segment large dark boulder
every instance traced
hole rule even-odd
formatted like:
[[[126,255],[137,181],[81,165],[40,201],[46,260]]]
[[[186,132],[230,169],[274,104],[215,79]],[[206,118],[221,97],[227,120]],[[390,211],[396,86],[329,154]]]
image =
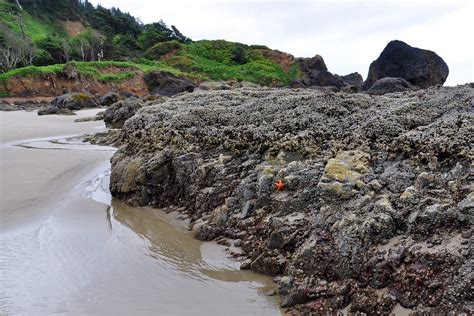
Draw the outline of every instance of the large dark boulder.
[[[51,105],[59,109],[78,110],[86,108],[91,108],[98,107],[99,103],[95,97],[88,93],[81,92],[79,93],[68,93],[57,97],[52,101]]]
[[[321,55],[316,55],[312,58],[305,58],[299,59],[300,67],[301,71],[303,75],[302,82],[307,86],[334,86],[340,88],[346,85],[342,79],[338,76],[334,75],[328,71],[327,67]]]
[[[315,55],[314,57],[310,58],[304,58],[300,59],[300,65],[301,69],[304,73],[309,74],[313,72],[314,71],[319,72],[328,70],[323,58],[319,55]]]
[[[343,87],[346,85],[342,79],[332,74],[331,72],[327,71],[323,71],[319,72],[313,72],[310,77],[309,81],[310,85],[318,86],[322,86],[326,87],[331,86],[339,88]]]
[[[365,80],[363,88],[367,90],[379,79],[387,77],[397,77],[405,79],[412,84],[421,88],[425,88],[435,85],[444,83],[449,73],[449,68],[442,58],[432,51],[416,48],[409,45],[401,41],[395,40],[388,44],[377,59],[371,63],[366,81]]]
[[[367,91],[369,94],[378,95],[382,95],[388,93],[407,91],[416,89],[416,87],[411,84],[403,78],[398,78],[386,77],[376,81]]]
[[[138,99],[130,98],[117,102],[106,109],[104,113],[104,120],[106,127],[118,128],[122,128],[123,125],[126,120],[134,115],[138,109],[140,109],[144,104]]]
[[[363,84],[363,79],[361,75],[357,72],[355,72],[347,75],[339,76],[343,81],[343,82],[352,86],[361,87]]]
[[[154,72],[151,72],[145,75],[145,81],[147,85],[149,91],[153,94],[168,96],[172,96],[184,92],[193,92],[196,86],[189,80],[185,78],[178,77],[168,72],[158,71]]]

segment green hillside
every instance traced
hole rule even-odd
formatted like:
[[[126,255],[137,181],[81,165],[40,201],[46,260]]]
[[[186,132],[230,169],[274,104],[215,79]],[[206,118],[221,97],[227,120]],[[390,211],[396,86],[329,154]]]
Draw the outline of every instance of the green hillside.
[[[16,64],[0,58],[0,83],[18,76],[61,73],[66,65],[72,65],[79,74],[93,77],[105,82],[111,81],[118,82],[134,76],[138,72],[161,70],[186,77],[196,82],[208,80],[227,80],[231,79],[248,81],[264,85],[286,85],[299,76],[299,68],[291,55],[271,50],[264,46],[253,46],[221,40],[211,41],[193,41],[185,36],[174,26],[169,27],[162,21],[150,24],[143,24],[136,18],[115,8],[107,9],[100,6],[94,7],[88,1],[72,0],[20,0],[21,8],[12,0],[0,0],[0,50],[14,49],[20,57]],[[121,71],[106,71],[111,67],[117,68]],[[3,91],[3,95],[9,92]]]
[[[37,43],[49,36],[57,35],[66,36],[66,33],[60,24],[55,23],[45,16],[39,17],[40,16],[33,17],[30,13],[25,10],[23,13],[23,17],[24,29],[27,36],[31,38],[33,42]],[[0,22],[15,32],[21,35],[21,30],[19,22],[19,11],[16,5],[6,0],[0,0]]]

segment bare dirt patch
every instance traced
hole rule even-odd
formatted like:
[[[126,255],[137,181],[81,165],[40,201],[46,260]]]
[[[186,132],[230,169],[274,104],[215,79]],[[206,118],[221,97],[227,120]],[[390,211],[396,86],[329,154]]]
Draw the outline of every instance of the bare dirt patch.
[[[86,30],[84,26],[81,21],[75,21],[67,20],[61,22],[66,32],[69,36],[75,36],[80,33],[84,32]]]
[[[26,76],[22,77],[16,77],[11,79],[6,83],[5,88],[9,92],[10,98],[17,97],[22,97],[57,96],[65,93],[86,91],[96,95],[102,95],[108,92],[125,92],[140,96],[145,95],[149,93],[143,77],[143,73],[139,72],[133,77],[125,80],[119,83],[107,82],[102,82],[94,78],[88,77],[82,77],[79,79],[69,79],[59,75]]]
[[[288,72],[295,59],[293,55],[286,53],[274,50],[263,50],[262,48],[261,52],[263,56],[270,59],[281,66],[285,72]]]

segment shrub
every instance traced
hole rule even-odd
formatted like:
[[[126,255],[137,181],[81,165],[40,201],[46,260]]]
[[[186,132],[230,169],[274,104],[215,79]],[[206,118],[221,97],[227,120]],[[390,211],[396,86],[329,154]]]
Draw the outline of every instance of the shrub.
[[[243,44],[237,44],[236,45],[232,52],[232,61],[236,63],[237,64],[244,64],[248,62],[248,58],[246,50]]]
[[[38,49],[36,52],[36,55],[34,60],[33,63],[36,66],[44,66],[54,64],[54,60],[52,56],[51,56],[49,52],[42,49]]]
[[[148,58],[158,60],[163,56],[173,51],[181,49],[183,46],[182,44],[176,41],[167,41],[169,42],[164,42],[156,44],[147,50],[146,54],[144,55]]]
[[[91,99],[92,98],[88,95],[84,93],[77,93],[79,94],[75,94],[72,96],[73,100],[78,101],[78,102],[81,101],[87,101]]]
[[[269,50],[271,49],[264,45],[250,45],[250,48],[253,49],[258,49]]]
[[[60,63],[64,61],[62,57],[62,41],[59,37],[53,36],[48,36],[40,40],[36,44],[39,49],[37,52],[36,58],[43,61],[37,64],[43,64],[43,65]]]

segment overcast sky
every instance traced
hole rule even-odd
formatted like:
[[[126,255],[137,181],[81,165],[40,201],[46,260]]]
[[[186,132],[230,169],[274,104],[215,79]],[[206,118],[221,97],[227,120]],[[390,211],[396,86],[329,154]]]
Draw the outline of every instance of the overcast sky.
[[[459,1],[455,0],[437,1],[430,0],[398,1],[369,0],[361,1],[345,1],[335,0],[319,1],[223,0],[211,0],[201,1],[193,0],[88,0],[94,4],[101,4],[106,7],[115,6],[139,18],[145,23],[155,22],[161,19],[168,25],[175,25],[184,34],[194,40],[205,39],[223,39],[250,44],[259,44],[290,53],[298,57],[310,57],[316,54],[322,55],[330,71],[342,75],[357,71],[366,77],[370,62],[377,58],[389,40],[398,39],[404,41],[413,46],[433,50],[445,60],[451,70],[446,85],[452,85],[474,81],[474,44],[472,33],[474,29],[474,0]]]

